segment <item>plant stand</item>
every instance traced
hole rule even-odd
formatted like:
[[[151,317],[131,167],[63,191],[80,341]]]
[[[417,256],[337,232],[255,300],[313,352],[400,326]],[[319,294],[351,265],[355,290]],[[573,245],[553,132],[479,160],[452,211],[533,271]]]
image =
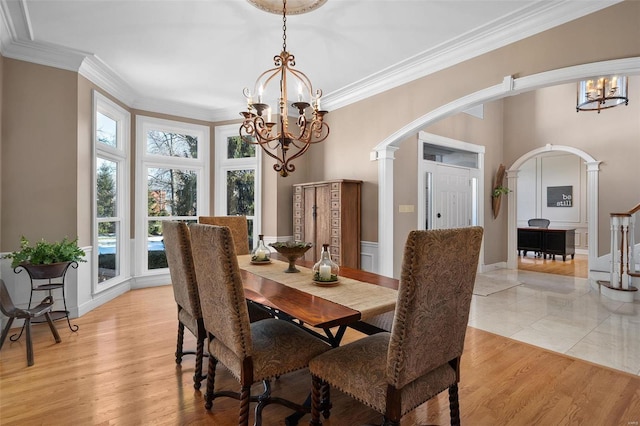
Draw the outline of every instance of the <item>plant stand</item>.
[[[72,262],[63,262],[45,265],[20,264],[14,269],[14,273],[18,274],[24,270],[28,273],[31,284],[31,291],[28,308],[32,307],[33,298],[34,292],[45,291],[51,296],[53,290],[61,289],[64,308],[64,310],[51,311],[50,315],[52,320],[54,321],[66,318],[69,329],[73,332],[78,332],[79,326],[70,324],[69,312],[66,304],[65,285],[65,279],[67,270],[71,267],[77,269],[78,263],[74,261]],[[10,337],[10,341],[17,341],[21,336],[24,330],[24,324],[19,334],[15,334]],[[35,324],[47,321],[43,318],[34,318],[31,322]],[[45,284],[40,282],[46,280]]]

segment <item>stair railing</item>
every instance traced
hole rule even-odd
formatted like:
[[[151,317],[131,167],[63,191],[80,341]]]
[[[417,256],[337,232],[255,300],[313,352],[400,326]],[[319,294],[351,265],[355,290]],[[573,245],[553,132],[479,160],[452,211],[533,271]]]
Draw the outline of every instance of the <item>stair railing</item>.
[[[636,269],[635,254],[635,240],[634,233],[635,215],[640,209],[640,203],[628,212],[620,213],[610,213],[611,231],[611,266],[609,287],[614,289],[630,291],[637,290],[632,286],[633,278],[640,277],[640,272]]]

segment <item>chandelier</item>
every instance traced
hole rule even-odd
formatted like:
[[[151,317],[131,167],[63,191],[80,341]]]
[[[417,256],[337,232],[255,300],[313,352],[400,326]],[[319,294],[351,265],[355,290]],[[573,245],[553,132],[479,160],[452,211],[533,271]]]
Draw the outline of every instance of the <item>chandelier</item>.
[[[262,73],[257,79],[252,90],[244,88],[243,93],[247,100],[247,110],[240,113],[244,118],[239,131],[240,137],[247,143],[259,145],[268,155],[277,161],[272,167],[284,177],[295,170],[295,165],[290,162],[303,155],[309,148],[311,144],[324,141],[329,133],[329,126],[322,120],[327,111],[321,109],[322,90],[318,89],[314,92],[312,84],[307,76],[295,68],[295,57],[287,49],[286,41],[287,1],[283,0],[282,10],[283,32],[282,52],[274,57],[274,67]],[[277,98],[267,99],[269,84],[276,81],[280,84]],[[290,104],[293,110],[290,118],[289,105],[290,93],[295,93],[296,101]],[[273,101],[273,108],[268,102]]]
[[[628,85],[626,76],[612,75],[614,76],[608,76],[585,80],[578,83],[577,103],[576,111],[597,111],[599,114],[602,109],[611,108],[623,104],[628,105]]]

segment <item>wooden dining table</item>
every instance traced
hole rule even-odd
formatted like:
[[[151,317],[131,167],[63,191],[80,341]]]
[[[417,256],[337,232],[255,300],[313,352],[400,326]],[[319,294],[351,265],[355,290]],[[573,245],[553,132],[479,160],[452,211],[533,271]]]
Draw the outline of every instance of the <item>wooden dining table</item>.
[[[295,262],[300,273],[283,273],[289,263],[279,259],[276,253],[269,264],[251,264],[249,255],[237,256],[244,287],[245,296],[251,303],[256,303],[271,311],[276,318],[288,320],[323,339],[335,347],[339,345],[347,327],[352,326],[356,329],[358,322],[394,310],[397,297],[398,280],[362,270],[344,267],[340,268],[339,284],[333,287],[325,287],[314,285],[312,278],[312,262],[301,260]]]
[[[298,273],[284,273],[289,264],[278,254],[272,254],[271,263],[259,264],[251,264],[251,255],[239,255],[238,260],[246,299],[270,311],[274,317],[291,322],[335,347],[339,346],[348,326],[365,332],[372,329],[362,322],[380,315],[385,315],[394,310],[397,298],[398,280],[362,270],[345,267],[339,267],[339,284],[333,287],[321,287],[314,284],[312,278],[313,262],[300,259],[296,262]],[[297,425],[304,414],[296,411],[285,419],[286,425]],[[302,405],[310,408],[311,398],[310,394]]]

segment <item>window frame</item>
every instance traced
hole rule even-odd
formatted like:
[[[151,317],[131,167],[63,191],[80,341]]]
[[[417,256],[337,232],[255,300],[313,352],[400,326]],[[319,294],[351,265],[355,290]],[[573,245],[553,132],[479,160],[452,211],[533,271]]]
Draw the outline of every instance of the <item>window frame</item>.
[[[129,247],[130,237],[130,151],[131,115],[128,111],[94,89],[92,95],[93,106],[92,113],[92,141],[93,151],[92,160],[92,192],[93,196],[92,207],[92,294],[100,293],[129,279],[130,275]],[[97,193],[97,168],[98,158],[117,163],[116,215],[108,218],[98,218]],[[116,252],[118,256],[119,273],[114,277],[101,282],[98,281],[99,263],[99,243],[98,236],[100,222],[119,222]],[[97,118],[98,112],[116,121],[116,146],[112,147],[99,142],[97,135],[98,129]]]
[[[249,219],[253,220],[253,241],[258,242],[258,235],[262,234],[261,218],[262,214],[262,186],[263,182],[262,171],[262,150],[259,145],[255,145],[255,157],[248,157],[231,159],[227,158],[227,138],[232,137],[239,136],[239,132],[240,124],[231,124],[215,127],[215,171],[216,175],[215,184],[215,198],[214,211],[217,216],[227,216],[227,171],[254,169],[255,178],[254,197],[254,216],[248,216]]]
[[[170,220],[197,220],[197,215],[208,215],[209,203],[209,161],[210,131],[208,126],[140,115],[136,119],[136,212],[135,253],[136,262],[135,267],[137,276],[149,276],[167,274],[168,268],[148,269],[148,241],[147,228],[149,220],[159,221]],[[195,170],[197,177],[197,188],[196,192],[197,212],[196,216],[164,216],[152,217],[148,215],[148,193],[146,175],[148,168],[162,168]],[[198,143],[197,158],[173,157],[147,153],[147,143],[146,139],[147,131],[157,130],[169,133],[187,134],[198,137]]]

